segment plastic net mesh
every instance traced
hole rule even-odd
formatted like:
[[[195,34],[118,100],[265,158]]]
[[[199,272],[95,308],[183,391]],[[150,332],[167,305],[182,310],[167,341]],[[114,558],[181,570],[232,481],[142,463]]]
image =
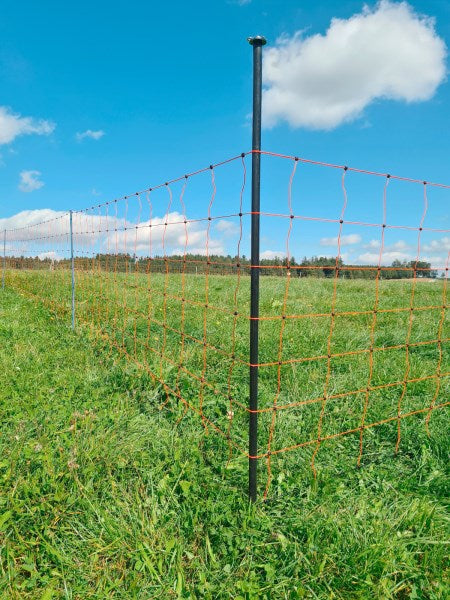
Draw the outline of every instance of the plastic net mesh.
[[[260,270],[258,457],[267,464],[266,495],[270,485],[274,456],[305,447],[315,473],[322,446],[329,440],[347,436],[356,440],[355,461],[361,464],[367,431],[384,424],[395,428],[393,444],[397,451],[401,442],[403,420],[417,416],[426,428],[433,412],[448,405],[450,365],[447,293],[450,240],[445,224],[445,208],[448,204],[448,186],[262,152],[261,264],[250,265],[250,195],[247,183],[246,153],[133,195],[72,212],[72,231],[76,319],[113,353],[133,362],[160,386],[159,407],[176,403],[198,415],[204,431],[219,434],[228,450],[223,458],[228,461],[234,452],[248,458],[248,409],[250,272],[252,268]],[[4,279],[6,284],[39,301],[67,320],[71,312],[71,214],[55,213],[48,220],[5,231]]]

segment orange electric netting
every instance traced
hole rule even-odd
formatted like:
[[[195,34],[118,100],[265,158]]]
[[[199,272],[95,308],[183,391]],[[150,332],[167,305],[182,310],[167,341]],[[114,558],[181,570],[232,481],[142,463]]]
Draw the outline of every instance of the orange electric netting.
[[[2,232],[3,270],[2,278],[3,282],[17,289],[27,296],[38,299],[55,312],[62,316],[70,312],[71,283],[70,274],[70,242],[69,216],[67,213],[43,209],[36,211],[26,211],[10,219],[21,225]],[[29,224],[23,226],[24,221]]]
[[[271,483],[274,458],[296,448],[308,447],[314,474],[322,443],[345,436],[355,440],[356,463],[360,465],[369,430],[382,425],[394,425],[388,431],[396,451],[400,445],[403,419],[421,414],[427,428],[432,412],[448,405],[450,362],[447,305],[450,229],[443,228],[449,186],[349,168],[261,151],[263,172],[261,206],[261,265],[250,265],[250,194],[246,169],[247,153],[149,189],[71,213],[63,213],[5,232],[5,284],[42,301],[65,318],[71,314],[71,219],[72,227],[76,323],[86,324],[97,340],[147,373],[160,388],[158,406],[163,407],[179,400],[184,412],[192,411],[199,416],[205,432],[213,431],[223,436],[228,461],[235,450],[247,458],[265,459],[268,471],[265,496]],[[248,456],[248,413],[250,272],[253,267],[260,272],[258,456]]]
[[[448,204],[448,186],[355,169],[266,152],[261,152],[272,161],[282,159],[288,182],[284,205],[278,197],[278,210],[261,209],[261,219],[270,222],[263,231],[275,228],[274,221],[287,221],[284,230],[285,247],[280,264],[261,264],[261,273],[282,275],[276,298],[261,312],[259,377],[267,384],[260,396],[259,414],[266,415],[258,458],[266,458],[268,471],[265,496],[270,484],[273,457],[301,447],[311,447],[311,466],[315,476],[317,456],[323,442],[354,434],[358,437],[357,465],[362,461],[365,432],[379,425],[395,424],[395,452],[400,446],[402,420],[413,415],[424,415],[426,428],[432,411],[448,405],[450,365],[449,342],[450,329],[447,314],[447,287],[450,246],[449,229],[431,225],[445,223],[445,208]],[[274,289],[273,284],[261,276],[261,303]],[[428,198],[430,189],[446,193],[442,198],[436,193],[431,211]],[[277,348],[273,344],[276,328],[279,334]],[[300,261],[293,258],[293,249],[298,257],[305,257]]]

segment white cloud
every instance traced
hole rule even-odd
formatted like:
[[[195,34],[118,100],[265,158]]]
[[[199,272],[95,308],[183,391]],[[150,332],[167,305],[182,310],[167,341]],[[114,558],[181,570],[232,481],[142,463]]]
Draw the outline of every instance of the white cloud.
[[[392,250],[389,250],[383,253],[381,263],[382,266],[390,266],[394,260],[407,261],[416,261],[416,253],[411,251],[411,253]],[[420,254],[419,261],[430,263],[432,268],[437,268],[441,269],[445,267],[446,260],[444,257],[435,255],[429,256]],[[354,264],[369,265],[377,265],[379,260],[379,253],[373,253],[368,252],[366,253],[360,254]]]
[[[361,116],[365,107],[378,98],[400,100],[409,102],[429,100],[446,77],[446,45],[436,32],[433,19],[416,13],[407,2],[394,3],[388,0],[381,0],[373,10],[365,6],[362,12],[347,19],[333,19],[325,35],[317,34],[305,38],[301,31],[292,36],[279,39],[277,45],[266,50],[263,70],[266,87],[263,98],[263,118],[266,126],[274,126],[280,121],[287,121],[291,126],[318,129],[333,129],[342,123],[351,121]]]
[[[235,223],[228,220],[222,219],[217,222],[215,226],[216,230],[227,236],[232,236],[237,234],[240,230],[239,226]]]
[[[261,253],[260,256],[261,259],[267,259],[271,260],[277,258],[281,259],[286,257],[286,253],[282,251],[278,251],[266,250]]]
[[[398,240],[398,241],[392,244],[389,248],[394,250],[403,251],[411,250],[412,247],[403,240]]]
[[[390,266],[394,260],[407,261],[415,261],[417,256],[417,249],[415,245],[407,243],[405,240],[400,239],[395,242],[384,246],[381,258],[381,266]],[[427,244],[422,244],[419,260],[430,263],[433,268],[442,268],[445,264],[445,258],[440,253],[450,251],[450,237],[444,237],[437,240],[433,240]],[[355,259],[352,258],[350,262],[357,264],[364,264],[377,265],[380,258],[381,241],[373,239],[367,243],[360,246],[355,251],[366,249],[367,251],[359,254]]]
[[[50,209],[38,209],[22,211],[10,217],[0,219],[0,230],[6,230],[7,254],[15,256],[35,256],[52,251],[52,247],[60,246],[68,240],[67,235],[57,235],[67,232],[69,227],[68,216],[63,216],[67,213]],[[46,243],[46,235],[48,238],[50,249]]]
[[[350,234],[346,235],[342,235],[340,240],[341,246],[357,244],[361,242],[361,236],[358,234]],[[321,246],[337,246],[338,242],[338,237],[333,237],[329,238],[325,237],[326,238],[321,238],[320,243]]]
[[[70,218],[67,211],[57,211],[50,209],[38,209],[22,211],[8,218],[0,219],[0,230],[7,229],[6,239],[11,243],[13,249],[20,254],[38,255],[34,251],[36,247],[42,252],[47,252],[46,245],[50,245],[49,252],[55,247],[65,247],[68,253],[69,245]],[[104,230],[106,226],[105,216],[73,212],[74,247],[83,252],[89,247],[99,246],[106,238],[107,234]],[[108,216],[108,226],[111,230],[124,227],[125,220]]]
[[[141,221],[136,229],[137,223],[109,216],[107,222],[105,216],[74,212],[73,217],[74,246],[76,251],[83,252],[127,252],[131,254],[148,255],[150,251],[150,231],[151,233],[151,255],[161,255],[165,251],[166,255],[183,254],[186,240],[186,233],[183,215],[175,211],[162,217],[153,217],[151,221]],[[69,241],[69,215],[65,212],[48,209],[40,209],[20,212],[9,218],[0,219],[0,231],[21,228],[17,231],[7,231],[7,239],[16,254],[33,254],[33,247],[37,244],[40,249],[47,243],[53,246],[66,247],[67,252]],[[208,236],[208,229],[203,223],[189,221],[186,225],[188,238],[186,252],[205,255],[207,238],[209,255],[225,253],[223,239],[214,236],[211,229]]]
[[[43,252],[37,255],[40,260],[49,259],[57,261],[61,260],[62,257],[56,252],[54,251],[50,251],[46,252]]]
[[[379,240],[372,239],[374,240],[370,240],[367,244],[363,245],[364,248],[371,249],[375,249],[380,247],[381,243]]]
[[[57,125],[47,120],[37,120],[31,117],[23,117],[18,114],[13,113],[8,107],[0,106],[0,145],[11,143],[18,137],[22,135],[28,135],[32,134],[41,135],[50,135],[54,130]]]
[[[31,226],[35,226],[51,219],[64,215],[66,213],[59,211],[55,211],[51,209],[37,209],[35,210],[30,210],[22,211],[10,217],[4,218],[0,218],[0,230],[8,229],[7,230]]]
[[[412,257],[409,253],[398,251],[387,251],[383,252],[382,256],[381,265],[389,265],[395,260],[411,260],[416,257]],[[362,254],[358,256],[357,262],[360,264],[378,264],[379,258],[379,253],[374,253],[368,252]]]
[[[390,245],[385,245],[383,251],[383,252],[387,252],[396,251],[405,252],[411,250],[412,246],[403,240],[399,240],[394,243]],[[381,241],[373,239],[366,244],[362,244],[362,248],[375,250],[381,248]]]
[[[20,191],[28,193],[37,190],[44,186],[44,182],[39,179],[41,172],[36,170],[29,170],[27,171],[22,171],[20,174],[20,181],[18,187]]]
[[[178,254],[183,254],[186,240],[186,230],[187,232],[187,242],[186,253],[206,255],[206,244],[208,239],[208,254],[221,254],[225,251],[221,240],[213,237],[211,230],[208,238],[207,227],[197,222],[188,222],[185,230],[184,216],[175,211],[162,217],[153,217],[151,221],[142,221],[137,229],[118,232],[117,237],[111,233],[109,241],[110,248],[115,248],[116,243],[119,251],[127,251],[131,253],[150,253],[150,230],[151,232],[151,248],[152,254]],[[108,245],[108,241],[106,237],[104,245]]]
[[[87,138],[97,140],[104,136],[105,132],[102,130],[91,130],[89,129],[83,132],[77,132],[75,136],[77,141],[80,142],[84,139]]]
[[[431,242],[423,246],[423,250],[426,252],[433,253],[446,252],[450,252],[450,237],[446,236],[440,239],[431,240]]]
[[[432,255],[434,256],[422,256],[420,257],[420,261],[428,262],[430,263],[432,268],[439,269],[445,269],[446,265],[446,262],[447,258],[442,256]],[[415,259],[415,257],[412,258]]]

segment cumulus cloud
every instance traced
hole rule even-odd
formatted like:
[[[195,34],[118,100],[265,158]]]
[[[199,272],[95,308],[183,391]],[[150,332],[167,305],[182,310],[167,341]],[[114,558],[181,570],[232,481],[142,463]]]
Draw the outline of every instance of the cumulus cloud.
[[[227,236],[231,236],[235,235],[240,232],[240,227],[235,223],[228,220],[222,219],[217,222],[215,226],[216,230]]]
[[[261,260],[262,259],[267,259],[271,260],[277,258],[281,259],[286,257],[286,253],[282,251],[265,250],[260,255]]]
[[[401,251],[407,251],[412,249],[412,246],[407,243],[403,240],[398,240],[397,242],[393,243],[390,247],[391,249]]]
[[[34,191],[43,187],[45,183],[39,179],[41,172],[36,170],[27,170],[20,173],[20,181],[18,187],[20,191],[28,193]]]
[[[51,209],[37,209],[35,210],[28,210],[22,211],[10,217],[4,218],[0,218],[0,230],[8,230],[20,228],[22,227],[33,226],[66,214],[60,211],[55,211]]]
[[[203,224],[196,222],[188,222],[185,227],[184,216],[180,213],[174,211],[162,217],[154,217],[148,221],[142,221],[136,229],[120,231],[117,235],[111,235],[109,240],[105,240],[104,245],[109,245],[113,249],[117,243],[118,250],[122,252],[127,251],[131,253],[149,253],[151,244],[151,254],[183,254],[185,245],[187,240],[186,253],[206,255],[207,240],[209,254],[222,254],[224,250],[222,241],[212,236]],[[126,226],[130,228],[130,222]]]
[[[358,234],[350,234],[346,235],[342,235],[340,239],[340,246],[357,244],[361,242],[361,236]],[[321,238],[320,243],[321,246],[337,246],[338,242],[338,236],[334,237],[327,237]]]
[[[406,2],[399,3],[381,0],[373,10],[365,6],[362,12],[347,19],[333,19],[326,33],[305,37],[301,31],[290,37],[285,36],[278,40],[277,45],[266,50],[263,72],[266,87],[263,98],[263,117],[265,125],[271,127],[284,120],[292,126],[328,130],[360,117],[366,107],[378,98],[414,102],[429,100],[446,77],[446,44],[436,33],[433,19],[419,14]]]
[[[417,256],[416,251],[403,251],[395,250],[395,243],[391,246],[388,246],[383,253],[381,259],[381,266],[390,266],[394,260],[407,261],[415,261]],[[419,261],[427,262],[430,263],[432,268],[438,268],[442,269],[445,266],[446,260],[443,256],[434,254],[428,255],[420,254]],[[379,252],[365,252],[367,253],[360,254],[354,262],[357,264],[362,264],[377,265],[379,260]]]
[[[47,254],[47,252],[52,252],[55,246],[62,246],[62,243],[66,243],[69,224],[69,218],[67,214],[61,211],[55,211],[51,209],[24,210],[9,217],[0,219],[0,230],[6,230],[6,251],[8,255],[17,256],[35,256]],[[44,239],[48,236],[48,240]]]
[[[383,252],[382,257],[381,264],[385,266],[391,264],[395,260],[411,260],[415,258],[411,255],[405,252],[397,251],[394,250],[390,251]],[[379,258],[379,253],[374,253],[368,252],[362,254],[358,256],[357,262],[360,264],[378,264]]]
[[[11,256],[39,256],[43,258],[52,258],[57,259],[56,254],[61,258],[60,253],[55,251],[57,247],[68,256],[68,245],[69,217],[67,213],[50,209],[24,210],[10,217],[0,219],[0,230],[6,230],[6,253]]]
[[[0,145],[11,143],[19,136],[32,134],[41,135],[50,135],[54,130],[56,125],[50,121],[41,119],[37,120],[31,117],[23,117],[18,114],[13,113],[8,107],[0,106]]]
[[[364,248],[371,249],[375,249],[380,247],[381,243],[379,240],[371,239],[368,243],[363,245]]]
[[[58,261],[62,258],[57,252],[53,251],[49,251],[47,252],[43,252],[37,255],[40,260],[49,259],[56,261]]]
[[[421,256],[420,259],[422,261],[428,262],[430,263],[432,268],[437,269],[444,270],[446,266],[447,258],[447,257],[435,255],[431,255],[433,256]]]
[[[209,254],[224,254],[224,239],[213,236],[204,224],[197,222],[188,222],[185,229],[184,216],[175,211],[162,217],[153,217],[151,221],[142,221],[138,224],[132,221],[109,216],[107,222],[105,216],[73,212],[73,227],[75,252],[86,252],[88,247],[90,252],[123,252],[141,255],[184,254],[187,230],[187,253],[206,255],[207,241]],[[48,209],[23,211],[11,217],[0,220],[0,230],[16,230],[7,232],[7,239],[14,249],[14,253],[33,255],[34,245],[38,245],[40,249],[47,243],[52,247],[59,246],[68,248],[69,240],[69,213]]]
[[[390,266],[394,260],[407,261],[415,261],[417,257],[417,248],[415,244],[411,244],[401,239],[400,239],[391,244],[386,244],[383,248],[381,259],[381,266]],[[450,252],[450,237],[444,237],[439,239],[433,240],[426,244],[422,244],[419,259],[420,261],[429,262],[433,268],[442,268],[445,264],[446,260],[441,253]],[[377,265],[380,259],[381,241],[373,239],[367,243],[362,244],[354,251],[356,255],[352,261],[356,264],[364,264]],[[364,249],[367,251],[359,254],[357,253]]]
[[[86,138],[97,140],[104,136],[105,132],[102,130],[93,130],[89,129],[83,132],[77,132],[75,136],[76,140],[80,142]]]
[[[57,211],[50,209],[37,209],[33,210],[28,210],[22,211],[10,217],[0,218],[0,230],[9,230],[31,226],[38,226],[38,225],[55,218],[62,217],[65,213],[61,211]],[[42,232],[42,229],[38,230]]]
[[[450,252],[450,237],[446,236],[442,238],[434,240],[423,246],[423,250],[426,252],[431,253]]]
[[[398,240],[394,243],[389,245],[385,245],[383,250],[384,252],[397,251],[401,251],[405,252],[413,249],[413,247],[404,240]],[[366,249],[373,249],[373,250],[381,248],[381,241],[379,240],[371,239],[367,244],[363,244],[362,247]]]

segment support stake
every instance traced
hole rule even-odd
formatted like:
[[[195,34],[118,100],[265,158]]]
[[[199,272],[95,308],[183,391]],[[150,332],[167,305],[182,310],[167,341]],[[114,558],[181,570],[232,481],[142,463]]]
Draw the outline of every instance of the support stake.
[[[259,284],[260,244],[260,170],[262,83],[262,48],[266,43],[266,39],[261,36],[247,38],[253,49],[253,111],[252,134],[252,207],[251,230],[251,288],[250,329],[250,351],[249,410],[249,498],[254,503],[257,498],[257,471],[258,437],[258,408],[258,375],[259,349]]]
[[[75,280],[74,263],[73,240],[73,212],[74,211],[70,210],[70,241],[71,263],[71,282],[72,304],[72,329],[75,329]]]
[[[5,282],[6,262],[6,230],[4,230],[3,235],[3,260],[2,279],[2,289],[6,288],[5,287]]]

